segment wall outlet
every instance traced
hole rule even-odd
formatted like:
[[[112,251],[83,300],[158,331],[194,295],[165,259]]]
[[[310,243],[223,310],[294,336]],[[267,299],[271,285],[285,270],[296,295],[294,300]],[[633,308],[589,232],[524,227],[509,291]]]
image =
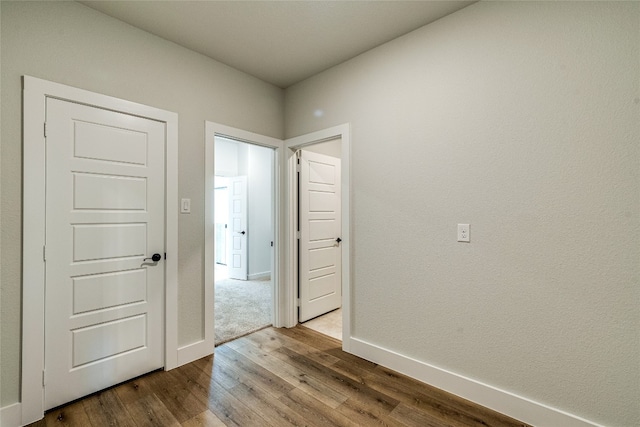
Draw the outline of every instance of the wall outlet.
[[[457,238],[458,242],[470,242],[470,231],[469,224],[458,224],[457,233]]]

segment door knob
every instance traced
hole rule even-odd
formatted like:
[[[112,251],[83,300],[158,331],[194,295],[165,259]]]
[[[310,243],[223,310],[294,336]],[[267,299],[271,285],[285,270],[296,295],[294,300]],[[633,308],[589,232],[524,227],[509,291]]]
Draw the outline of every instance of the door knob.
[[[337,239],[336,237],[336,242],[339,244],[342,240],[339,236]]]
[[[244,231],[240,232],[240,234],[245,235],[246,233],[247,232]]]
[[[159,253],[156,253],[152,255],[153,256],[149,258],[145,258],[144,257],[143,262],[150,259],[154,262],[156,262],[160,261],[162,257]]]

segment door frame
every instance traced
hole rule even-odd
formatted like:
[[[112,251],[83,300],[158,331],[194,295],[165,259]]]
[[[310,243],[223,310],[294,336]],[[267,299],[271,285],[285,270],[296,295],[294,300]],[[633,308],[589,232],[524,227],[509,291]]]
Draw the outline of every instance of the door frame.
[[[172,112],[24,75],[23,80],[23,199],[22,297],[21,414],[23,425],[42,419],[44,412],[43,374],[44,367],[45,309],[45,265],[43,254],[45,242],[46,152],[45,144],[46,98],[53,98],[119,112],[154,120],[165,124],[165,248],[168,255],[165,261],[164,354],[164,369],[168,370],[178,366],[178,217],[178,115]]]
[[[282,277],[280,273],[284,258],[281,244],[284,240],[280,205],[282,191],[281,166],[281,158],[284,145],[282,140],[209,121],[205,121],[205,128],[205,257],[205,287],[204,296],[205,306],[204,310],[205,316],[205,339],[213,350],[214,346],[214,292],[215,280],[214,276],[215,256],[214,222],[215,156],[215,137],[219,136],[246,143],[274,149],[272,221],[274,245],[271,263],[272,279],[272,311],[271,316],[274,328],[284,326],[281,313],[282,301]]]
[[[351,212],[350,196],[351,182],[351,159],[350,124],[347,123],[285,140],[284,163],[287,167],[286,228],[286,258],[288,265],[286,270],[287,286],[285,293],[287,313],[283,313],[286,319],[284,326],[293,327],[298,323],[297,281],[298,267],[297,240],[296,236],[297,224],[297,205],[298,201],[296,171],[296,151],[306,146],[341,138],[341,186],[342,260],[342,349],[349,353],[351,346],[351,267],[352,257],[351,242],[352,238],[350,222]]]

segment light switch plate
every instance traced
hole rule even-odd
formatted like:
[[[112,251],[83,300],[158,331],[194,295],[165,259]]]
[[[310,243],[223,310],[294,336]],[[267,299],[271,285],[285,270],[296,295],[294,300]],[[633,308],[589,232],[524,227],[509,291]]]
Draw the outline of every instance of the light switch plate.
[[[190,199],[184,198],[182,199],[181,200],[181,213],[190,213]]]
[[[458,242],[470,242],[470,231],[469,224],[458,224],[457,233],[457,238]]]

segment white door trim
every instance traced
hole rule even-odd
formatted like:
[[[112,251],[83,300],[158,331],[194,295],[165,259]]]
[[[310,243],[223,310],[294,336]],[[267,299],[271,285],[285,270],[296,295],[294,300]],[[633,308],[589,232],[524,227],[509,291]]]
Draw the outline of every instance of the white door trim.
[[[350,198],[351,178],[350,171],[351,165],[350,124],[343,124],[285,140],[285,157],[283,163],[287,166],[286,228],[286,259],[288,263],[286,271],[286,285],[284,299],[284,305],[287,309],[285,315],[286,322],[282,326],[293,327],[298,323],[296,278],[297,274],[296,231],[297,227],[296,218],[297,188],[295,151],[306,146],[321,142],[341,138],[341,155],[342,173],[341,177],[342,261],[342,311],[343,315],[342,324],[342,347],[344,351],[349,352],[351,347],[351,239],[350,223],[351,211]]]
[[[23,136],[24,146],[23,173],[23,231],[22,360],[21,395],[22,425],[42,419],[44,412],[42,373],[44,362],[44,301],[45,269],[43,255],[45,239],[45,149],[44,126],[46,118],[46,98],[51,97],[143,117],[165,123],[166,135],[166,166],[165,235],[167,255],[165,263],[165,320],[164,355],[165,371],[178,366],[177,303],[178,276],[177,271],[178,230],[177,226],[178,212],[178,117],[175,113],[68,86],[31,77],[23,76]]]
[[[215,157],[215,135],[275,149],[274,174],[274,199],[272,216],[274,235],[274,245],[272,261],[272,293],[273,299],[272,318],[274,327],[280,327],[284,325],[282,318],[282,301],[283,277],[280,273],[284,260],[282,243],[284,240],[280,205],[282,192],[281,165],[281,159],[284,145],[282,140],[235,128],[206,120],[205,125],[205,264],[205,328],[205,341],[209,342],[210,348],[214,349],[214,312],[214,267],[215,263],[214,252],[215,245],[214,238],[214,212],[213,203],[214,195]]]

